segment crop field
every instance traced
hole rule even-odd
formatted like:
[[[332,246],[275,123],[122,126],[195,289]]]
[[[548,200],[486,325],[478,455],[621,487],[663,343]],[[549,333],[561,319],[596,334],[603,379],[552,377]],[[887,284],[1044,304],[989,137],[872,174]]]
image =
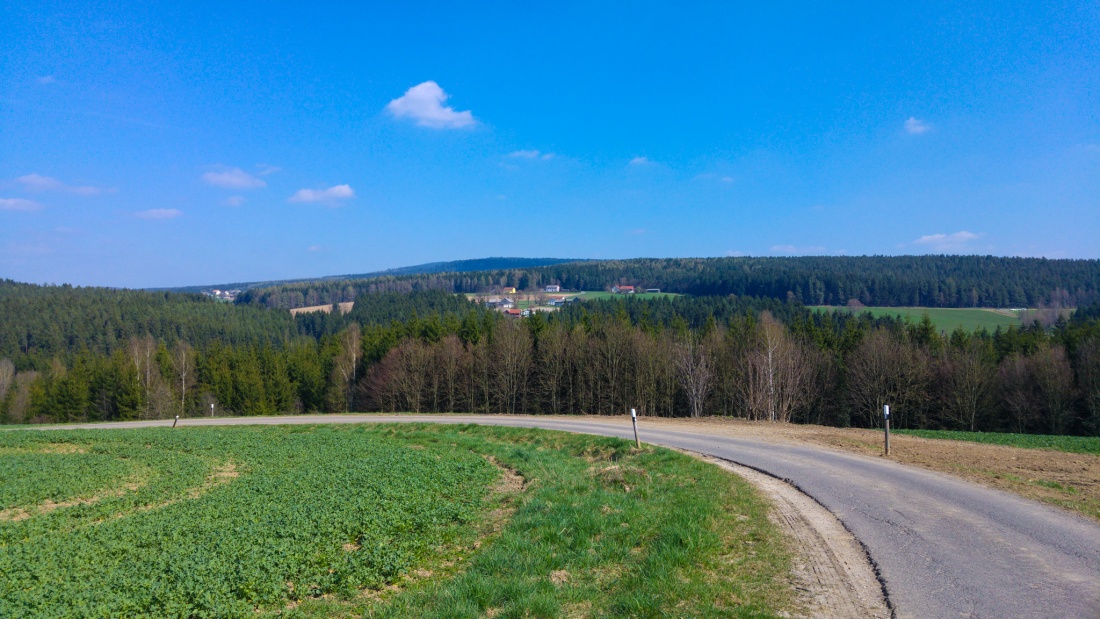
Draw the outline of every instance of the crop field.
[[[581,293],[581,298],[585,300],[613,299],[630,298],[642,299],[673,298],[681,296],[679,293],[646,293],[624,294],[618,294],[605,291],[586,291]]]
[[[901,316],[914,322],[919,322],[926,312],[938,329],[950,333],[960,326],[967,331],[973,331],[982,328],[992,332],[998,327],[1006,329],[1010,326],[1020,326],[1021,322],[1019,316],[1008,310],[977,308],[932,308],[910,307],[864,307],[859,311],[870,311],[875,317],[888,316]],[[816,306],[810,309],[826,311],[846,310],[842,307]]]
[[[786,578],[790,568],[785,544],[766,519],[766,506],[744,481],[683,454],[608,438],[511,428],[415,425],[334,425],[77,431],[12,431],[0,435],[0,617],[346,617],[454,617],[657,616],[770,617],[794,604]]]
[[[897,430],[894,432],[925,438],[955,440],[1009,446],[1014,447],[1100,455],[1100,437],[1081,437],[1077,436],[1024,434],[926,430]]]

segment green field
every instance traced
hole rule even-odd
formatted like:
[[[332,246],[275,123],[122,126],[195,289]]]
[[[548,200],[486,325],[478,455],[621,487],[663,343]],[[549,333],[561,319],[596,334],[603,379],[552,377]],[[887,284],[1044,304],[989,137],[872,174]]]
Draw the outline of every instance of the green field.
[[[587,300],[634,298],[644,300],[662,298],[674,298],[682,295],[675,293],[646,293],[624,294],[618,294],[605,291],[586,291],[581,293],[580,298]]]
[[[609,438],[512,428],[418,425],[327,426],[321,425],[83,431],[10,431],[0,435],[0,617],[344,617],[462,617],[653,616],[746,617],[773,616],[794,603],[786,578],[790,566],[785,544],[766,519],[766,506],[745,482],[710,465],[674,452]]]
[[[1053,435],[969,432],[956,431],[912,430],[896,430],[897,433],[926,438],[956,440],[1009,446],[1032,449],[1041,449],[1074,453],[1082,453],[1100,455],[1100,437],[1088,437]]]
[[[984,328],[991,332],[999,326],[1003,329],[1021,324],[1020,319],[1005,310],[978,308],[931,308],[909,307],[865,307],[860,311],[870,311],[875,317],[888,316],[901,316],[918,323],[926,312],[938,329],[951,333],[959,326],[968,331]],[[821,311],[845,310],[848,308],[829,306],[815,306],[810,309]]]

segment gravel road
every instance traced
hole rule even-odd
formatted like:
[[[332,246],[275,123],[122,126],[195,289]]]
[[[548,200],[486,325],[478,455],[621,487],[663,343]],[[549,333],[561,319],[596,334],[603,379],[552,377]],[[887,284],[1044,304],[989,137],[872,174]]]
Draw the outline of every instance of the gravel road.
[[[1100,618],[1100,525],[1044,505],[938,473],[820,447],[648,428],[640,421],[642,441],[706,454],[736,462],[789,481],[835,514],[862,543],[878,569],[897,617],[905,619],[956,618]],[[629,419],[520,417],[475,415],[323,415],[262,418],[189,419],[180,421],[180,426],[203,425],[341,423],[416,421],[533,427],[632,438]],[[164,421],[51,426],[47,428],[117,428],[167,425]]]

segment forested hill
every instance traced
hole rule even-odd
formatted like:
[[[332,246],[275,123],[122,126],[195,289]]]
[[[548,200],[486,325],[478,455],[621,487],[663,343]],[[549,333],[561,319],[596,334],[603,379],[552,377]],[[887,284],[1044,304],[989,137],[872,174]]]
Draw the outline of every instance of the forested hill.
[[[209,299],[204,295],[87,287],[41,286],[0,279],[0,357],[22,358],[40,356],[45,357],[83,350],[106,353],[127,346],[132,338],[150,335],[159,341],[170,343],[181,340],[200,347],[214,341],[232,345],[282,342],[297,334],[295,320],[286,312],[272,312],[263,308],[239,307]]]
[[[352,301],[359,295],[375,292],[440,289],[451,292],[479,292],[503,285],[526,289],[557,283],[570,290],[603,290],[619,283],[695,295],[734,295],[796,300],[806,305],[842,305],[853,299],[874,306],[980,307],[1033,307],[1052,302],[1064,306],[1083,305],[1100,299],[1100,261],[980,256],[840,256],[836,257],[770,257],[650,259],[574,262],[547,266],[501,269],[477,272],[447,272],[305,282],[253,289],[240,296],[237,302],[280,309]]]
[[[398,276],[447,272],[463,272],[527,268],[580,261],[576,259],[545,258],[490,257],[489,258],[427,263],[418,265],[389,269],[376,272],[271,281],[248,282],[169,288],[152,288],[148,290],[165,290],[175,292],[201,292],[213,289],[234,290],[247,290],[252,288],[278,286],[311,281],[342,280],[355,280],[389,276]]]

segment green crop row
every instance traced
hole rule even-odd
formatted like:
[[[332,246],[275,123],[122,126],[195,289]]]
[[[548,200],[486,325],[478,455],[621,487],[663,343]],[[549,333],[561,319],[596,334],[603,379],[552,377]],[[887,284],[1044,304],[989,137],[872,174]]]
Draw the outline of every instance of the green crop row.
[[[898,430],[897,433],[926,438],[956,440],[1010,446],[1015,447],[1100,455],[1100,437],[1090,437],[984,432],[945,431],[931,430]]]

